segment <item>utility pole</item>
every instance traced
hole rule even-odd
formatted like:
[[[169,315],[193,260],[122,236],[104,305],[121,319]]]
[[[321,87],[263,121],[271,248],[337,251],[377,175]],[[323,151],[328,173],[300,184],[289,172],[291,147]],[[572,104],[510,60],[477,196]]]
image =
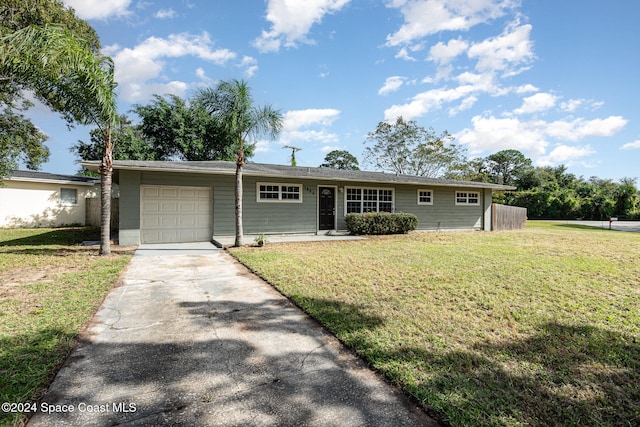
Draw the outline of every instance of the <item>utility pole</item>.
[[[291,157],[291,166],[297,166],[295,155],[296,152],[301,150],[302,149],[297,147],[286,145],[282,147],[285,149],[287,149],[287,148],[292,150]]]

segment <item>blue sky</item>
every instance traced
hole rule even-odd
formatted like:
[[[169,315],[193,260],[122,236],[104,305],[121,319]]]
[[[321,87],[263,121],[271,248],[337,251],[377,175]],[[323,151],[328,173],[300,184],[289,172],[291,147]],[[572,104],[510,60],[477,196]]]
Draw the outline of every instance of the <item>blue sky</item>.
[[[235,78],[247,80],[257,104],[271,104],[285,115],[285,129],[278,141],[259,140],[253,162],[288,164],[290,153],[283,145],[299,146],[298,165],[319,166],[328,150],[346,149],[361,161],[365,138],[382,120],[394,120],[399,114],[439,133],[447,129],[469,152],[469,157],[483,157],[504,149],[518,149],[540,166],[565,164],[577,176],[609,178],[639,177],[640,143],[639,89],[640,51],[636,46],[640,38],[640,2],[620,0],[269,0],[265,1],[177,0],[63,0],[97,30],[105,52],[115,60],[119,111],[125,114],[135,103],[146,104],[153,94],[173,93],[188,98],[200,87]],[[68,148],[78,139],[88,140],[88,129],[68,130],[55,114],[38,109],[31,116],[50,137],[51,160],[42,170],[69,174],[78,169]]]

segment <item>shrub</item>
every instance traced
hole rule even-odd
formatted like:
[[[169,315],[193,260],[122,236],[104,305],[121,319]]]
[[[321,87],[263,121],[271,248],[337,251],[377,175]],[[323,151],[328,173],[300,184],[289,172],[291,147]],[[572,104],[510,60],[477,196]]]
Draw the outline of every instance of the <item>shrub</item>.
[[[364,235],[373,234],[377,235],[384,234],[404,234],[417,228],[418,220],[416,216],[412,214],[402,213],[388,213],[384,212],[374,213],[369,213],[359,214],[353,213],[347,214],[345,218],[348,231],[352,234],[359,235]]]

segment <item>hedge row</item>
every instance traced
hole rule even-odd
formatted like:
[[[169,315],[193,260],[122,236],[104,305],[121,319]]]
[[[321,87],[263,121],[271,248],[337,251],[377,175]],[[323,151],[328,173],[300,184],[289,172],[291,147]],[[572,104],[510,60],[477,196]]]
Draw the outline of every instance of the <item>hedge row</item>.
[[[389,234],[403,234],[416,229],[418,224],[418,220],[416,216],[412,214],[402,213],[371,212],[362,214],[351,213],[346,215],[346,226],[350,233],[356,235],[374,235]]]

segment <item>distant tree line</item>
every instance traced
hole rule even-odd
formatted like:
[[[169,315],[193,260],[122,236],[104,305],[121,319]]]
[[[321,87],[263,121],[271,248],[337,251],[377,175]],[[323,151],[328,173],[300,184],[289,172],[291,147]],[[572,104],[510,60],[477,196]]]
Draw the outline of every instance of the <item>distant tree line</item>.
[[[616,217],[623,219],[640,219],[640,197],[635,178],[624,178],[618,181],[593,177],[586,179],[567,172],[567,167],[563,165],[552,167],[534,167],[531,160],[517,150],[503,150],[483,158],[468,159],[466,149],[455,144],[452,137],[447,131],[437,134],[431,128],[427,130],[417,125],[416,121],[405,121],[400,117],[394,122],[380,122],[375,130],[366,136],[364,153],[365,163],[374,169],[393,173],[501,184],[516,187],[514,191],[494,192],[494,202],[527,208],[529,219],[587,219],[598,220]],[[328,154],[322,166],[344,169],[353,169],[357,167],[357,159],[346,151],[335,151]]]
[[[475,158],[467,162],[464,167],[449,171],[447,178],[486,182],[516,186],[516,191],[494,193],[494,202],[527,208],[528,217],[532,219],[583,219],[600,220],[615,217],[622,219],[640,219],[640,197],[635,178],[624,178],[618,181],[593,176],[587,179],[567,172],[566,165],[542,167],[534,167],[531,160],[517,150],[504,150],[483,158]]]

